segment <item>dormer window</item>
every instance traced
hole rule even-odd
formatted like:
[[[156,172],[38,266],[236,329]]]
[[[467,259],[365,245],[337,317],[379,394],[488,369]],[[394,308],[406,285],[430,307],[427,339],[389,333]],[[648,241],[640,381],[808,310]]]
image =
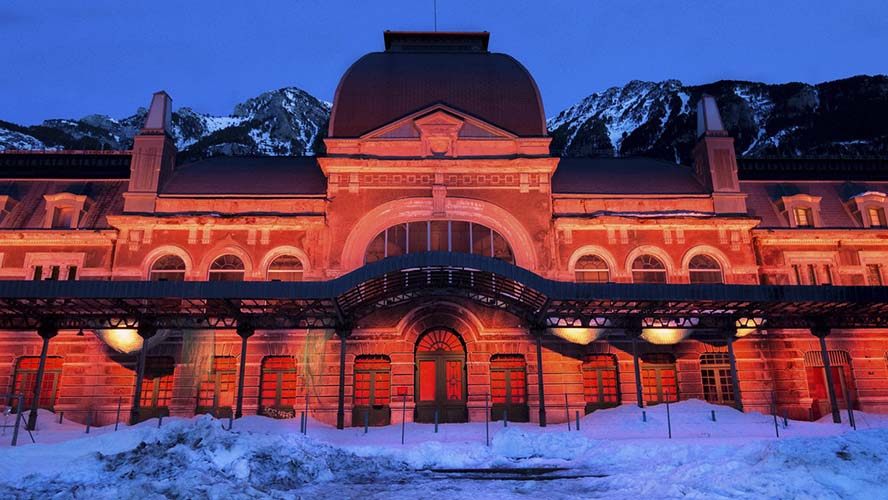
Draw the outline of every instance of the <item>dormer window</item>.
[[[795,222],[797,227],[813,227],[813,214],[811,208],[797,207],[793,211],[795,218]]]
[[[83,195],[76,195],[69,193],[60,193],[51,195],[43,195],[46,202],[46,214],[43,228],[62,229],[74,229],[78,228],[83,213],[88,207],[88,198]]]
[[[800,193],[790,196],[781,196],[777,202],[777,206],[786,217],[788,223],[791,228],[813,228],[822,226],[822,222],[820,214],[820,209],[821,197]]]
[[[885,209],[881,207],[867,207],[867,214],[870,227],[886,227]]]

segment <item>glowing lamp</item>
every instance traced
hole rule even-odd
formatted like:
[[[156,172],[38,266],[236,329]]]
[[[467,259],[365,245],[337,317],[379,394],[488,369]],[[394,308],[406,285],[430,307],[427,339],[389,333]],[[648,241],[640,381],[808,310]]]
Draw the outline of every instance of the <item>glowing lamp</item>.
[[[562,339],[575,344],[586,345],[607,335],[607,329],[603,328],[588,328],[566,327],[555,327],[553,328],[548,328],[547,332]]]
[[[690,335],[694,330],[687,328],[642,328],[641,338],[652,344],[659,345],[670,345],[679,343]]]
[[[143,348],[143,339],[138,334],[137,329],[106,329],[104,330],[96,330],[95,333],[102,341],[114,350],[123,354],[131,354],[137,352]],[[167,335],[159,333],[151,338],[148,343],[149,348],[161,342]]]

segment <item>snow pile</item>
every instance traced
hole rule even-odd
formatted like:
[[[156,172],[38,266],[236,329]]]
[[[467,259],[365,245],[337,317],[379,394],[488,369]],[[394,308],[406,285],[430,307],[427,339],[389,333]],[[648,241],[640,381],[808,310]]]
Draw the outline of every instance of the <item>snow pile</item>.
[[[93,430],[88,438],[69,439],[77,424],[44,422],[36,437],[39,444],[0,448],[0,460],[5,466],[0,482],[6,497],[17,498],[448,498],[496,499],[532,495],[554,498],[600,497],[617,498],[653,497],[660,498],[888,498],[888,417],[858,413],[859,431],[831,423],[779,422],[781,438],[774,437],[774,417],[738,411],[691,400],[669,407],[674,439],[667,439],[665,405],[641,410],[630,405],[594,413],[581,419],[579,432],[560,423],[541,428],[533,424],[490,423],[490,446],[486,446],[487,430],[484,423],[441,425],[437,434],[431,424],[407,424],[405,445],[401,445],[401,427],[335,429],[311,420],[307,437],[298,433],[298,421],[248,417],[236,421],[232,431],[223,430],[223,422],[204,416],[187,419],[165,419],[160,429],[154,420],[117,431]],[[482,469],[551,468],[542,475],[501,479],[439,469]]]

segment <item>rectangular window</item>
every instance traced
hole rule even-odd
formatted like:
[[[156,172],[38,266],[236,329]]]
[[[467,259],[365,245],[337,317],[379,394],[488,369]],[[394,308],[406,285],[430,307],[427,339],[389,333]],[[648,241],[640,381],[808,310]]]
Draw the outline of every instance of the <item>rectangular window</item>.
[[[52,266],[51,269],[51,273],[50,277],[45,279],[52,280],[58,280],[60,275],[60,267],[58,266]]]
[[[359,406],[390,405],[391,388],[391,363],[387,358],[380,356],[365,356],[355,359],[355,378],[354,405]]]
[[[729,361],[727,353],[706,353],[701,356],[701,372],[705,401],[716,404],[732,404],[734,400],[733,386],[731,378]]]
[[[144,376],[141,394],[141,406],[148,408],[164,408],[168,407],[171,400],[173,386],[174,368],[174,360],[170,357],[148,357],[146,360]]]
[[[651,404],[656,404],[666,402],[674,402],[678,401],[678,394],[677,373],[674,359],[671,355],[657,354],[647,356],[642,367],[642,379],[643,391],[646,403]]]
[[[810,208],[796,207],[794,211],[796,222],[796,227],[813,227],[813,222],[812,211]]]
[[[67,280],[72,280],[70,281],[76,280],[77,274],[77,266],[68,266],[68,271]]]
[[[522,356],[503,356],[494,356],[491,362],[491,399],[493,404],[526,404],[526,362]]]
[[[419,362],[419,400],[424,402],[429,401],[435,401],[436,397],[436,362],[432,360],[424,360]]]
[[[40,358],[35,356],[20,357],[16,365],[14,381],[13,394],[24,394],[23,408],[29,409],[33,403],[34,393]],[[52,409],[57,398],[60,378],[62,372],[63,358],[54,356],[46,358],[43,381],[42,380],[39,402],[39,408]]]
[[[871,286],[882,286],[883,282],[881,272],[881,266],[877,264],[867,264],[866,267],[867,283]]]
[[[38,281],[43,279],[43,266],[38,265],[34,267],[34,269],[33,280],[37,280]]]
[[[51,228],[69,229],[73,227],[74,215],[74,207],[55,207],[52,217],[52,221]]]
[[[807,284],[814,285],[818,284],[816,269],[813,264],[806,265],[807,275],[808,280]]]
[[[868,217],[869,219],[870,227],[886,227],[886,222],[884,209],[877,207],[869,207],[867,210]]]
[[[260,395],[261,412],[268,408],[283,409],[292,409],[296,407],[297,391],[297,372],[294,358],[290,356],[270,356],[263,359]]]
[[[206,411],[210,409],[232,408],[235,396],[235,385],[237,366],[235,356],[213,356],[211,369],[203,375],[200,386],[198,398],[198,406],[201,411]]]
[[[593,355],[587,357],[582,366],[584,394],[588,412],[594,409],[616,406],[619,400],[618,391],[617,366],[616,361],[612,355]]]

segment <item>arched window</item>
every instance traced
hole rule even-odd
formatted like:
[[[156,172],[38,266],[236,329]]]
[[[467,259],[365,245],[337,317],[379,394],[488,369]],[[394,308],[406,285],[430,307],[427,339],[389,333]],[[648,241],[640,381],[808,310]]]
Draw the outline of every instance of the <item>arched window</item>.
[[[638,283],[667,283],[667,278],[665,266],[659,259],[651,255],[642,255],[635,259],[632,265],[632,272],[633,282]]]
[[[232,255],[225,255],[218,258],[211,264],[208,276],[209,281],[242,281],[244,277],[244,265],[239,257]]]
[[[267,279],[270,281],[283,281],[287,282],[298,281],[302,281],[303,277],[303,266],[300,259],[291,255],[283,255],[274,259],[269,266],[267,273]]]
[[[184,281],[186,268],[185,262],[179,256],[173,255],[166,255],[154,261],[149,274],[149,280],[154,281],[176,281],[174,282]]]
[[[718,262],[713,258],[707,255],[700,254],[693,257],[690,261],[688,267],[690,282],[691,284],[700,283],[714,283],[719,284],[724,282],[722,270]]]
[[[502,235],[487,226],[465,221],[419,221],[415,222],[397,224],[388,228],[377,235],[366,248],[365,262],[370,263],[384,258],[419,252],[434,251],[442,251],[477,254],[499,259],[514,264],[514,256],[510,245]]]
[[[609,281],[609,270],[605,261],[600,257],[596,255],[585,255],[578,260],[575,265],[575,276],[577,282],[594,283],[605,283]]]

